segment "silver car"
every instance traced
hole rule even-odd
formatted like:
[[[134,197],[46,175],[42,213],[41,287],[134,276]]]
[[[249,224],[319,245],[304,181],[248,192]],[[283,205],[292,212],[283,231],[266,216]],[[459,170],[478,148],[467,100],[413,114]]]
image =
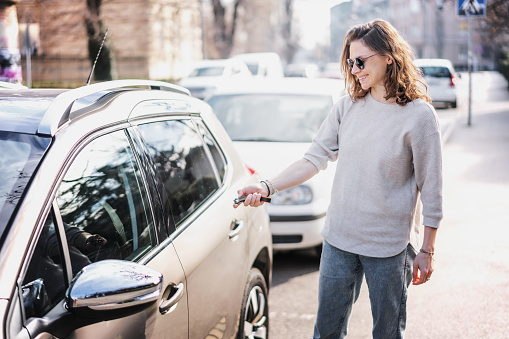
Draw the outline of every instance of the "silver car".
[[[422,70],[424,81],[426,82],[428,93],[432,100],[433,104],[438,104],[449,105],[453,108],[456,108],[458,99],[457,90],[457,82],[459,78],[450,60],[445,59],[414,59],[414,64]]]
[[[232,204],[238,188],[260,180],[254,175],[250,175],[236,154],[229,138],[207,104],[190,96],[187,90],[167,83],[138,80],[121,80],[95,84],[72,90],[40,89],[0,90],[0,294],[0,338],[266,338],[268,334],[268,292],[272,269],[272,250],[268,216],[265,209],[233,209]]]

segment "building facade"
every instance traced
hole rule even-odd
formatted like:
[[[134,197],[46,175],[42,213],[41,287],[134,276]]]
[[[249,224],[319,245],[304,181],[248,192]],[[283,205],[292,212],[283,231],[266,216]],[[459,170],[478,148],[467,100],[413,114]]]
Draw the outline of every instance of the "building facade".
[[[143,78],[159,80],[170,80],[182,77],[183,65],[189,59],[199,60],[203,57],[200,5],[200,0],[111,0],[101,2],[100,18],[103,24],[108,30],[108,35],[115,57],[116,73],[119,78]],[[88,56],[88,40],[84,20],[87,10],[85,0],[22,0],[16,6],[20,27],[37,28],[31,39],[37,41],[38,48],[31,58],[31,72],[33,81],[77,84],[86,82],[91,69],[91,62]]]

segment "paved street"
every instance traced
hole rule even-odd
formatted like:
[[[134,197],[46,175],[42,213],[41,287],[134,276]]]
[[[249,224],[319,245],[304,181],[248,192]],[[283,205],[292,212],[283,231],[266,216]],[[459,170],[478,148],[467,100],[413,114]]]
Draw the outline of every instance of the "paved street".
[[[495,339],[508,337],[509,321],[509,94],[505,80],[498,73],[484,72],[474,74],[472,126],[467,125],[467,100],[456,110],[437,110],[442,122],[454,127],[444,146],[444,218],[437,238],[435,272],[430,282],[422,286],[410,286],[406,338],[450,338],[473,339],[484,338]],[[318,260],[307,252],[275,255],[273,283],[270,297],[271,315],[271,339],[311,338],[317,304]],[[371,338],[371,319],[367,289],[364,285],[359,299],[354,307],[348,338]],[[463,88],[468,79],[463,77]]]

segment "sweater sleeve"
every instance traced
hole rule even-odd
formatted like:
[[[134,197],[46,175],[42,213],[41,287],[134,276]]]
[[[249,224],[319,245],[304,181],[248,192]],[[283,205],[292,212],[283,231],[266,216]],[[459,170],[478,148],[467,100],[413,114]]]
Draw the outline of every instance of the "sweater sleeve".
[[[413,159],[416,183],[419,191],[422,204],[423,225],[438,228],[443,215],[442,208],[442,155],[440,130],[436,119],[428,119],[424,126],[421,126],[420,137],[412,143],[412,147]]]
[[[326,118],[322,123],[320,128],[316,135],[313,139],[312,143],[303,158],[314,164],[319,171],[327,169],[328,161],[337,161],[338,153],[338,136],[340,124],[339,112],[340,112],[339,106],[339,102],[331,108]]]

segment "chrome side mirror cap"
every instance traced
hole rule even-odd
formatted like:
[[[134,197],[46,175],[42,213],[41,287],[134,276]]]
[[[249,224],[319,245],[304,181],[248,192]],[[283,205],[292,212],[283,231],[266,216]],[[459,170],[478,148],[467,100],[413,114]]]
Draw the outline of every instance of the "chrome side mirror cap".
[[[103,260],[89,265],[83,268],[73,279],[66,292],[65,299],[67,308],[71,311],[86,308],[91,310],[104,311],[128,308],[156,301],[161,294],[163,277],[161,273],[151,268],[137,263],[120,260]]]

